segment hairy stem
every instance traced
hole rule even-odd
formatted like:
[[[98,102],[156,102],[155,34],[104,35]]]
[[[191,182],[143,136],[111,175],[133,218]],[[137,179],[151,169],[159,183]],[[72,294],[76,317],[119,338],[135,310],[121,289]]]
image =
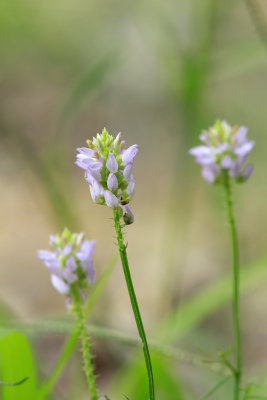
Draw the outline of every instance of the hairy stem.
[[[226,200],[228,220],[230,229],[230,233],[232,248],[232,256],[233,278],[233,315],[234,321],[235,343],[235,360],[236,364],[234,372],[235,383],[234,388],[234,400],[238,400],[239,398],[241,375],[242,372],[241,367],[241,350],[240,327],[239,304],[239,268],[238,249],[236,228],[234,219],[232,198],[231,191],[231,182],[227,173],[225,176],[225,183],[224,183],[226,195]]]
[[[98,400],[97,390],[93,368],[92,361],[92,356],[90,350],[90,345],[86,327],[84,314],[82,308],[82,301],[80,296],[76,291],[74,301],[74,306],[77,318],[77,328],[81,342],[82,346],[83,363],[83,367],[86,377],[90,394],[91,400]]]
[[[119,212],[117,208],[113,208],[114,221],[117,238],[117,242],[121,260],[124,274],[132,307],[137,327],[142,343],[143,351],[145,359],[146,365],[149,384],[149,388],[150,400],[155,400],[154,385],[154,381],[153,376],[152,367],[148,345],[144,328],[134,288],[132,281],[125,244],[124,244],[120,221],[120,217]]]

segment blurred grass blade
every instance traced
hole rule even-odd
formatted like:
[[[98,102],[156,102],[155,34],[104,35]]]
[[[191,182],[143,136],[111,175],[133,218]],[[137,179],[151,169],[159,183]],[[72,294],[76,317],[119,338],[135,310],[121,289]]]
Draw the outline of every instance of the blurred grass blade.
[[[76,328],[75,327],[67,338],[64,344],[60,355],[49,377],[40,388],[38,394],[38,400],[44,400],[51,391],[59,378],[67,363],[71,355],[75,348],[76,344],[78,340],[78,332]],[[112,272],[116,264],[118,257],[115,251],[110,258],[106,267],[103,274],[94,286],[91,293],[85,306],[85,313],[86,317],[88,317],[93,307],[97,301],[99,297],[107,283]]]
[[[23,383],[30,378],[28,377],[26,377],[16,382],[10,383],[12,382],[5,382],[0,380],[0,385],[9,386],[17,386]]]
[[[156,337],[162,339],[165,343],[170,342],[187,333],[194,328],[205,319],[231,300],[232,278],[231,273],[228,274],[216,282],[210,284],[192,296],[172,312],[170,314],[161,325],[156,333]],[[246,267],[241,268],[240,285],[241,295],[255,288],[267,280],[267,258],[265,257],[257,261]]]
[[[233,377],[229,376],[227,377],[225,377],[217,382],[207,393],[202,396],[199,400],[204,400],[208,399],[212,395],[228,381]]]
[[[85,74],[80,78],[70,91],[70,92],[66,98],[60,114],[59,120],[59,124],[65,123],[69,121],[72,117],[82,110],[86,105],[89,99],[99,91],[102,86],[106,83],[108,79],[115,71],[118,66],[119,52],[114,50],[105,55],[89,68]]]
[[[114,251],[110,258],[104,271],[100,278],[94,286],[86,304],[85,305],[85,315],[87,318],[90,314],[90,313],[104,289],[118,260],[118,256],[117,251]]]
[[[228,370],[216,361],[204,364],[203,363],[203,357],[189,352],[176,347],[159,343],[150,340],[148,345],[158,353],[166,357],[189,364],[202,367],[205,366],[212,370],[220,371],[225,374]],[[140,348],[142,344],[140,339],[138,336],[108,328],[94,325],[87,325],[87,331],[90,336],[108,340],[111,341],[115,341],[128,346],[136,346]],[[17,327],[29,334],[35,333],[38,334],[46,332],[53,333],[68,333],[72,331],[73,327],[73,323],[68,321],[43,320],[39,321],[27,322],[18,324]],[[9,332],[9,329],[6,323],[5,332]]]
[[[25,335],[19,332],[13,332],[1,338],[0,343],[1,376],[1,380],[5,382],[17,382],[24,383],[17,386],[1,386],[0,389],[2,395],[1,400],[32,400],[36,399],[36,374],[31,347]]]
[[[257,0],[245,0],[246,5],[257,32],[266,50],[267,50],[267,25],[266,21],[264,17],[264,11],[261,7],[261,3]]]

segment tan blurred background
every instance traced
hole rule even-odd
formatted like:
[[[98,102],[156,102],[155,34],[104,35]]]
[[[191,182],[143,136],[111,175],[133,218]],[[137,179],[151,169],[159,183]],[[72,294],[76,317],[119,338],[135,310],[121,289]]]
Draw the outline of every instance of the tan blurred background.
[[[134,176],[138,187],[132,204],[135,214],[135,224],[126,228],[130,264],[146,327],[152,330],[169,311],[193,293],[229,272],[229,247],[222,189],[208,186],[201,178],[199,168],[188,155],[188,149],[197,143],[199,132],[219,118],[249,127],[249,137],[257,142],[251,158],[256,167],[250,180],[235,189],[235,208],[240,236],[241,262],[247,264],[265,255],[267,218],[266,207],[266,114],[267,44],[264,40],[264,21],[267,17],[266,1],[259,1],[256,14],[250,13],[246,1],[220,2],[203,0],[131,1],[110,0],[106,1],[60,0],[46,1],[2,0],[0,7],[0,217],[0,264],[1,299],[17,317],[24,319],[45,317],[64,313],[64,299],[52,288],[48,272],[36,257],[37,249],[48,248],[48,234],[60,231],[66,226],[73,230],[85,231],[88,238],[97,240],[95,259],[96,277],[100,276],[115,246],[110,210],[92,203],[87,184],[80,169],[74,165],[76,150],[105,126],[113,136],[121,131],[129,146],[138,142],[140,150],[135,160]],[[242,312],[243,335],[247,351],[245,359],[254,372],[267,365],[266,331],[267,281],[244,296]],[[119,261],[91,317],[92,322],[130,332],[136,332]],[[202,329],[223,343],[231,339],[231,328],[225,328],[225,322],[232,322],[228,308],[202,324]]]

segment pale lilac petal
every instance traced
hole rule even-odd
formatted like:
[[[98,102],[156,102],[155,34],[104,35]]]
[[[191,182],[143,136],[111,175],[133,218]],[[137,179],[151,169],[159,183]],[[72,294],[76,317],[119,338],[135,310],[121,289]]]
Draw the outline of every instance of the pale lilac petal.
[[[193,155],[195,157],[195,161],[200,164],[203,165],[207,165],[212,163],[215,161],[215,157],[214,153],[213,148],[209,148],[211,147],[201,145],[193,148],[189,150],[189,154]]]
[[[253,166],[252,164],[248,164],[245,168],[242,174],[243,179],[246,180],[249,178],[252,172],[254,167]]]
[[[135,156],[138,151],[138,145],[136,144],[131,146],[122,153],[122,161],[124,165],[126,165],[132,162]]]
[[[208,132],[207,131],[203,131],[199,137],[202,142],[206,142],[208,139]]]
[[[88,185],[92,185],[95,178],[94,177],[89,171],[86,171],[85,173],[85,177],[86,181],[90,184]]]
[[[79,159],[78,158],[75,162],[76,165],[81,168],[85,170],[89,169],[88,168],[87,164],[84,163],[83,160]]]
[[[236,132],[234,136],[234,138],[236,141],[238,145],[243,145],[247,140],[247,136],[248,128],[244,126],[240,126]]]
[[[95,277],[95,272],[94,268],[90,268],[87,273],[87,281],[89,285],[93,284]]]
[[[221,164],[221,166],[226,169],[230,168],[232,166],[233,162],[231,157],[229,156],[231,155],[227,155],[222,159]]]
[[[71,284],[77,280],[78,278],[76,274],[74,272],[77,267],[75,260],[73,256],[71,256],[67,259],[66,264],[66,266],[65,267],[61,269],[61,276],[70,284]]]
[[[95,250],[95,246],[96,242],[95,240],[90,241],[86,240],[84,240],[81,246],[80,251],[77,251],[76,254],[77,258],[81,261],[85,261],[87,259],[91,259]]]
[[[117,189],[118,187],[118,181],[115,174],[114,173],[110,173],[107,180],[107,185],[109,190],[113,191]]]
[[[220,154],[227,150],[227,149],[229,146],[230,145],[226,142],[227,143],[219,143],[217,147],[218,148],[213,148],[214,153],[216,154]]]
[[[231,168],[229,170],[229,175],[234,178],[236,178],[240,176],[241,166],[239,162],[239,160],[237,160],[233,162]]]
[[[57,258],[57,253],[52,251],[44,250],[39,250],[37,254],[39,259],[43,261],[52,260]]]
[[[132,173],[133,165],[133,163],[128,163],[125,167],[123,171],[123,176],[127,181]]]
[[[136,188],[135,182],[134,181],[130,181],[128,185],[126,191],[130,199],[132,199],[132,198],[134,195]]]
[[[195,160],[198,164],[205,166],[205,165],[209,165],[214,163],[215,159],[214,155],[210,154],[212,155],[205,155],[196,157]]]
[[[73,256],[69,256],[67,260],[66,261],[66,267],[62,269],[67,269],[71,271],[75,271],[76,267],[77,267],[75,259]]]
[[[92,177],[90,177],[91,183],[89,186],[91,195],[94,202],[97,203],[101,200],[104,194],[104,190],[102,185],[95,179]]]
[[[68,293],[70,289],[68,284],[62,279],[56,275],[54,274],[51,275],[51,280],[52,284],[57,291],[64,295]]]
[[[105,200],[108,207],[114,207],[118,205],[118,199],[113,193],[108,190],[105,190],[104,193]]]
[[[210,147],[202,145],[189,149],[189,154],[194,156],[196,157],[210,155],[211,151]]]
[[[238,156],[242,156],[241,157],[245,156],[251,151],[255,144],[255,142],[253,141],[245,142],[245,143],[239,147],[234,149],[234,153]]]
[[[57,245],[57,243],[58,237],[56,235],[52,235],[52,233],[49,238],[49,244],[52,245]]]
[[[81,262],[81,266],[84,271],[87,271],[93,268],[94,267],[94,263],[92,258],[87,258],[82,261]]]
[[[209,183],[214,183],[215,180],[220,171],[219,167],[218,166],[214,164],[215,165],[206,166],[202,168],[202,175],[205,180]]]
[[[108,158],[106,164],[106,166],[109,171],[113,173],[116,173],[118,170],[118,165],[117,161],[115,157],[112,153],[109,153]]]
[[[88,157],[93,157],[94,153],[95,153],[94,150],[91,149],[86,147],[81,147],[83,148],[77,148],[77,151],[82,154],[86,155]]]
[[[62,250],[59,250],[59,252],[63,255],[67,255],[72,251],[72,247],[70,243],[67,243]]]
[[[59,260],[56,252],[49,251],[45,250],[39,250],[38,253],[38,258],[44,262],[45,266],[51,270],[55,271],[56,270],[59,268],[61,264],[60,260]]]

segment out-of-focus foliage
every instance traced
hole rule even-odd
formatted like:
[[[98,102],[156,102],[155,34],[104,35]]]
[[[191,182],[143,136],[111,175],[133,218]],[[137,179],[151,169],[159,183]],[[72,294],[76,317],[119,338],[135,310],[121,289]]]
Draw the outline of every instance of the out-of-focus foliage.
[[[3,400],[15,400],[19,399],[24,400],[35,399],[37,394],[37,386],[35,365],[31,348],[27,339],[21,332],[13,332],[3,336],[0,340],[0,349],[1,371],[1,376],[4,381],[9,382],[15,382],[25,378],[29,378],[20,385],[14,386],[10,386],[4,385],[0,386],[1,395]]]

